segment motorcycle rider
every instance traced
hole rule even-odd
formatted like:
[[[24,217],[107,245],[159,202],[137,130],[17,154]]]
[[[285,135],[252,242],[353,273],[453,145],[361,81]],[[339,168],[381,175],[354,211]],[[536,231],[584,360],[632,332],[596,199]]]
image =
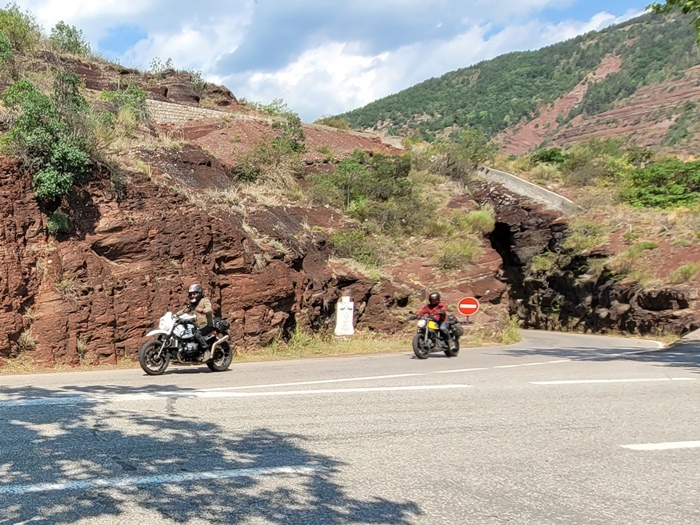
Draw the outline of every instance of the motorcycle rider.
[[[447,320],[447,307],[446,303],[442,302],[440,293],[436,291],[429,294],[428,302],[414,317],[423,317],[428,316],[432,317],[435,322],[439,324],[439,328],[447,344],[449,349],[454,349],[454,344],[451,335],[449,322]]]
[[[200,284],[192,284],[188,290],[188,302],[183,309],[176,313],[179,315],[186,314],[195,314],[195,326],[194,337],[200,347],[204,352],[202,359],[203,362],[208,361],[211,357],[208,345],[204,337],[213,331],[213,309],[210,300],[204,296],[204,290]]]

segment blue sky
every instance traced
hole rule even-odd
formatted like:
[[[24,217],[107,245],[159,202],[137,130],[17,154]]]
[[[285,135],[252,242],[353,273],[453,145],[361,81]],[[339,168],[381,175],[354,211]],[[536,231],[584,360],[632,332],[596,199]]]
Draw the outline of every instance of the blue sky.
[[[351,110],[431,78],[515,50],[535,49],[622,21],[643,13],[649,1],[621,0],[351,0],[197,0],[21,0],[14,3],[31,13],[47,34],[59,20],[79,28],[95,53],[126,66],[149,71],[154,60],[164,63],[170,58],[176,68],[199,71],[206,80],[227,86],[238,98],[267,104],[280,98],[306,122]]]

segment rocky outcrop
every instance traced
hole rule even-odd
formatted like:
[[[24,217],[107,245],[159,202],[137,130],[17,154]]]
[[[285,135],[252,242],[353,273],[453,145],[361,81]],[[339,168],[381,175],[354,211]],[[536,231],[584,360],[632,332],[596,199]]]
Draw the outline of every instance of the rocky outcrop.
[[[91,184],[72,195],[65,208],[70,211],[71,233],[48,236],[46,218],[52,211],[40,209],[32,194],[29,178],[12,159],[0,158],[0,232],[3,249],[0,253],[0,308],[5,313],[0,330],[0,358],[16,357],[21,351],[44,363],[113,362],[123,355],[133,357],[160,315],[183,304],[186,289],[192,282],[201,282],[219,313],[231,321],[231,335],[240,348],[263,344],[300,326],[321,330],[333,326],[335,301],[348,294],[356,304],[356,326],[386,331],[400,326],[387,310],[399,302],[405,304],[408,292],[386,281],[374,282],[347,269],[330,268],[324,240],[312,236],[301,209],[261,208],[244,223],[241,215],[199,207],[183,194],[183,187],[195,188],[205,180],[227,184],[220,164],[193,146],[178,153],[179,160],[169,157],[154,159],[154,179],[133,172],[127,185],[117,193],[108,177],[96,174]]]
[[[697,287],[689,285],[646,288],[633,279],[616,275],[602,264],[595,264],[595,259],[604,259],[611,255],[602,250],[572,257],[556,256],[563,252],[561,245],[568,235],[568,221],[556,212],[544,209],[541,205],[525,200],[502,187],[498,188],[484,183],[475,183],[474,196],[478,201],[491,203],[496,211],[496,227],[491,236],[492,245],[500,254],[503,260],[501,277],[507,284],[511,311],[526,328],[604,333],[609,332],[680,336],[700,327],[700,292]],[[547,252],[559,261],[549,270],[535,270],[531,265],[533,258]],[[604,268],[598,272],[592,271],[596,267]]]

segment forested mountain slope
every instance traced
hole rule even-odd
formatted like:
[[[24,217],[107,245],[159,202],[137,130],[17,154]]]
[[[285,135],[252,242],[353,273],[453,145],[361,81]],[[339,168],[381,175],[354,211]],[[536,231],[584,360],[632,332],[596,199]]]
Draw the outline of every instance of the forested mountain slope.
[[[618,136],[648,147],[666,148],[675,152],[692,152],[695,136],[700,130],[700,120],[697,116],[696,105],[700,99],[700,81],[698,75],[700,55],[694,30],[686,17],[647,14],[621,24],[534,51],[514,52],[433,78],[405,90],[339,116],[347,120],[353,128],[379,130],[391,135],[414,136],[430,141],[455,129],[471,127],[482,131],[486,136],[498,138],[506,152],[522,153],[544,144],[563,145],[597,136]]]

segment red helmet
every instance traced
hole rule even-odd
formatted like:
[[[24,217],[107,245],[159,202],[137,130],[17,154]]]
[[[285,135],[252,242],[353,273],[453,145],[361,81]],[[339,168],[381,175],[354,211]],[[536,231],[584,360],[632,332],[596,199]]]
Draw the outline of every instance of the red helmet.
[[[439,293],[437,292],[432,292],[429,296],[429,301],[430,305],[434,306],[438,304],[440,301],[441,297]]]

